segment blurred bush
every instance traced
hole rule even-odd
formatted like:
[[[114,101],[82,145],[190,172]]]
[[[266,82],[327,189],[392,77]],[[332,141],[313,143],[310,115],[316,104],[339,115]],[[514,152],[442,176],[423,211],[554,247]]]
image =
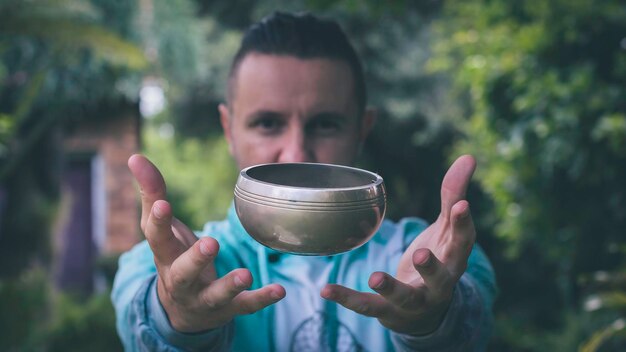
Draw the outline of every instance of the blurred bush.
[[[160,169],[167,183],[168,198],[171,202],[176,216],[193,230],[200,230],[207,221],[224,219],[229,206],[233,198],[233,191],[238,171],[228,151],[227,143],[221,138],[208,138],[204,139],[192,138],[177,141],[173,136],[168,137],[160,136],[158,129],[152,126],[147,126],[144,130],[145,153]]]
[[[618,1],[562,0],[517,1],[449,1],[435,27],[435,54],[428,64],[431,70],[450,74],[449,102],[460,107],[461,114],[451,117],[465,137],[455,143],[455,153],[473,153],[478,159],[476,179],[484,196],[478,200],[486,208],[475,215],[480,236],[491,233],[495,245],[489,254],[494,262],[501,288],[497,309],[497,328],[494,349],[527,351],[572,350],[595,331],[593,322],[598,314],[585,311],[582,306],[591,282],[583,279],[598,271],[617,277],[626,264],[623,249],[626,244],[626,126],[626,7]],[[614,321],[621,322],[625,312],[613,308],[609,314]],[[552,343],[556,338],[561,344]]]
[[[121,351],[122,347],[115,328],[115,314],[110,299],[109,290],[88,296],[56,291],[52,286],[49,273],[42,266],[35,266],[22,272],[19,277],[11,279],[0,279],[0,351]],[[98,265],[100,271],[108,271],[106,287],[111,287],[112,275],[117,267],[117,256],[102,257]]]
[[[109,292],[94,295],[86,299],[65,294],[60,294],[56,297],[51,321],[45,336],[46,351],[54,352],[81,351],[122,351],[123,349],[115,327],[115,313],[111,304]]]
[[[0,332],[0,351],[26,351],[39,350],[46,334],[46,322],[49,318],[50,296],[50,289],[47,274],[42,268],[37,267],[21,273],[19,277],[11,279],[0,279]]]
[[[580,346],[580,352],[611,351],[621,351],[626,350],[626,268],[622,267],[621,269],[611,272],[602,271],[596,272],[582,279],[581,286],[585,287],[585,291],[582,308],[581,318],[589,321],[591,326],[583,335],[588,337]],[[621,252],[626,254],[626,250]]]

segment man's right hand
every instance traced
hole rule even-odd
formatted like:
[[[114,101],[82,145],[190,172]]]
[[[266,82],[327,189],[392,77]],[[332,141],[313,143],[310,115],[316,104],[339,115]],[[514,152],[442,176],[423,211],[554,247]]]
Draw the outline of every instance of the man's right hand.
[[[223,326],[229,322],[237,315],[253,313],[281,300],[285,295],[285,289],[277,284],[271,284],[256,290],[246,290],[252,285],[252,276],[248,269],[235,269],[221,278],[217,277],[214,262],[219,250],[219,243],[211,237],[197,238],[189,228],[172,216],[171,206],[166,200],[166,188],[164,180],[160,172],[148,159],[141,155],[132,155],[128,161],[128,166],[140,186],[142,203],[141,227],[152,250],[158,274],[157,289],[159,299],[167,314],[173,328],[180,332],[198,332]]]

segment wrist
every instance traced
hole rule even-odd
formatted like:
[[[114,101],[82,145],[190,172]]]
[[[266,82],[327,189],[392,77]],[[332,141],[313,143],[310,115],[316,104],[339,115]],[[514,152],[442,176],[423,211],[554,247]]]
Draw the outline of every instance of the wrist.
[[[447,302],[437,309],[437,311],[432,314],[432,319],[424,324],[421,329],[416,331],[411,335],[418,336],[423,336],[431,334],[438,330],[445,318],[450,307],[451,299],[447,301]]]
[[[471,279],[464,275],[456,285],[451,302],[444,316],[443,320],[435,330],[426,335],[393,332],[391,335],[393,343],[397,350],[451,351],[475,350],[476,344],[483,335],[483,329],[488,317],[484,310],[484,304]]]
[[[171,324],[164,308],[158,297],[157,288],[157,279],[152,281],[149,289],[146,304],[146,314],[149,324],[167,344],[191,351],[222,350],[227,350],[231,343],[234,331],[234,326],[232,323],[216,329],[192,333],[182,332],[174,328]]]
[[[448,299],[438,304],[426,314],[421,315],[418,319],[412,321],[399,329],[394,329],[395,332],[418,337],[429,335],[438,330],[445,318],[452,302],[452,296]]]
[[[156,281],[156,298],[160,305],[166,317],[168,323],[175,331],[186,334],[194,334],[208,331],[225,325],[228,323],[211,325],[205,314],[202,319],[194,319],[195,315],[199,314],[200,309],[187,309],[177,302],[165,288],[165,286],[159,277]]]

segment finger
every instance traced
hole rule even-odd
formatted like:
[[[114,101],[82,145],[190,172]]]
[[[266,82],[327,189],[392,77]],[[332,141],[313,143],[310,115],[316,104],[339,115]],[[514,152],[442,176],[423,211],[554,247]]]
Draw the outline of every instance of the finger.
[[[370,317],[382,318],[391,312],[392,307],[383,297],[377,294],[361,292],[350,289],[340,285],[332,284],[328,284],[322,289],[321,294],[322,298],[335,302],[359,314]]]
[[[249,288],[252,283],[252,276],[248,269],[237,269],[230,272],[224,276],[210,283],[210,285],[201,292],[201,298],[205,304],[210,309],[217,309],[229,305],[238,294]]]
[[[413,311],[422,307],[425,301],[427,288],[423,285],[418,285],[417,288],[402,282],[383,272],[376,272],[371,275],[368,283],[371,288],[394,305],[402,309]]]
[[[213,262],[219,250],[219,244],[215,239],[208,237],[204,237],[196,242],[194,245],[178,257],[172,264],[170,268],[168,282],[174,289],[182,288],[184,289],[198,283],[200,278],[205,284],[216,279],[216,275]]]
[[[139,185],[141,194],[142,206],[141,227],[145,232],[145,227],[151,211],[153,203],[157,200],[162,200],[166,199],[166,186],[163,177],[157,168],[145,157],[136,153],[130,157],[128,161],[128,166]]]
[[[254,313],[266,307],[279,301],[285,297],[286,293],[285,289],[281,286],[277,284],[271,284],[256,290],[242,292],[233,299],[233,306],[235,309],[234,314],[241,315]]]
[[[476,166],[476,161],[471,155],[465,155],[458,158],[451,166],[444,177],[441,189],[441,215],[448,219],[452,205],[465,198],[466,191]]]
[[[177,240],[172,231],[171,224],[171,208],[168,202],[161,200],[154,202],[145,227],[145,235],[155,257],[157,264],[170,266],[175,259],[184,252],[186,248]]]
[[[177,239],[187,246],[187,247],[191,247],[198,239],[198,238],[186,225],[176,218],[172,218],[172,226],[173,232]]]
[[[451,213],[451,218],[453,238],[459,243],[464,245],[466,247],[471,247],[474,243],[476,234],[472,216],[471,214],[469,202],[462,200],[452,206]]]
[[[424,282],[427,289],[425,292],[427,301],[430,297],[434,297],[438,301],[447,299],[452,293],[455,282],[454,278],[450,274],[445,265],[427,248],[420,248],[413,253],[412,259],[414,267],[418,271]]]
[[[476,233],[468,202],[463,200],[456,203],[452,208],[451,212],[452,234],[449,249],[446,254],[450,259],[447,261],[448,269],[458,276],[462,275],[466,268],[468,259],[476,238]]]

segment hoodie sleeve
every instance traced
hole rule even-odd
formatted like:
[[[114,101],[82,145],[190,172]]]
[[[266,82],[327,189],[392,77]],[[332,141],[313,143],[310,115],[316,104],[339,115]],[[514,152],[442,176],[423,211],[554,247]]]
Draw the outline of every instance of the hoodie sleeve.
[[[473,249],[468,260],[468,267],[456,286],[452,302],[441,325],[432,334],[421,336],[413,336],[404,334],[392,333],[392,341],[396,350],[402,351],[485,351],[487,347],[493,327],[493,304],[497,290],[494,271],[488,259],[480,247],[476,244]],[[406,248],[417,235],[414,231],[422,231],[425,227],[409,223],[402,224],[405,231],[405,242]]]
[[[119,268],[114,283],[111,297],[116,311],[116,322],[118,333],[124,346],[125,351],[221,351],[228,350],[232,341],[233,329],[232,323],[222,328],[211,330],[206,332],[191,334],[181,333],[173,329],[164,310],[159,301],[156,288],[156,271],[152,254],[147,243],[143,242],[136,246],[120,258]]]

